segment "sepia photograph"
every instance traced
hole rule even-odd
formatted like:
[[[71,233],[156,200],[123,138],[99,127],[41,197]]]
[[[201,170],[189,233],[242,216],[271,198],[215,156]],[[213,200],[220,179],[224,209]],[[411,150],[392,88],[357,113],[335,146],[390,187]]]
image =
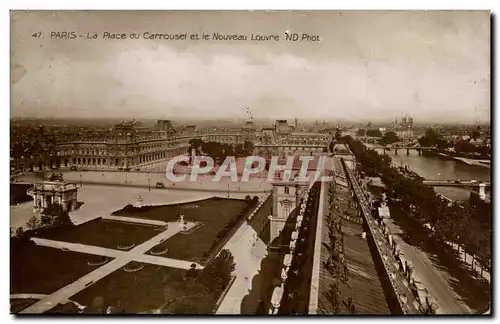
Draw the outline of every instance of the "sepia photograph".
[[[397,315],[402,316],[472,315],[489,318],[492,312],[492,237],[491,164],[492,144],[491,117],[491,11],[481,10],[388,11],[280,10],[156,10],[10,10],[10,313],[18,317],[28,314],[107,314],[311,316]]]

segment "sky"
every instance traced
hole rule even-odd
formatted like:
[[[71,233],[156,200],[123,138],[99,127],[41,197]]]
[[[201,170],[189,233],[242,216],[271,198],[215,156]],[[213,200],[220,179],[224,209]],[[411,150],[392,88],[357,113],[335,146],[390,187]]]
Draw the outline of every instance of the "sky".
[[[254,11],[142,11],[16,11],[11,14],[11,117],[150,118],[166,119],[199,118],[222,119],[246,118],[249,110],[254,118],[265,118],[333,120],[393,120],[407,114],[412,116],[415,122],[488,122],[490,114],[490,13],[485,11],[279,11],[272,12]],[[144,32],[168,34],[209,34],[209,40],[153,40],[142,37]],[[212,39],[213,33],[247,35],[248,41],[218,41]],[[320,41],[285,41],[285,32],[318,36]],[[251,41],[251,34],[280,36],[280,41]],[[128,34],[126,40],[102,39],[103,32]],[[54,39],[50,34],[75,31],[77,39]],[[86,39],[87,34],[98,34],[98,39]],[[137,33],[140,39],[130,39],[130,33]]]

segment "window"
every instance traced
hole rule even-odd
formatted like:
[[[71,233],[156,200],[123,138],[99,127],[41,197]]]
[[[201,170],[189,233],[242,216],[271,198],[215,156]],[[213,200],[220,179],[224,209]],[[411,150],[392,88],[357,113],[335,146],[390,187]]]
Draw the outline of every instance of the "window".
[[[284,191],[285,189],[285,194],[288,195],[289,193],[289,187],[287,186],[285,186]]]

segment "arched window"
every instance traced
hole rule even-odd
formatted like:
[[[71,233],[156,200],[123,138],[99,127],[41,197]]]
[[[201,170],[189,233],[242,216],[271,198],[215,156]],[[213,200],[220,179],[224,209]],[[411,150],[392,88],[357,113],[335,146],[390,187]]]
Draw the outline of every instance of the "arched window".
[[[290,194],[289,193],[289,187],[287,186],[285,186],[284,190],[286,195]]]

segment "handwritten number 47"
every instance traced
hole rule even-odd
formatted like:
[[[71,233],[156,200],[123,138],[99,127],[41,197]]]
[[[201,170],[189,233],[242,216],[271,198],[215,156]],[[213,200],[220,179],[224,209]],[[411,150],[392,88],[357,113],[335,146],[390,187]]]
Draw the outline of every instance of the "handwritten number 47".
[[[32,36],[33,38],[38,39],[36,38],[41,38],[42,33],[40,32],[35,32],[37,33],[33,33]]]

